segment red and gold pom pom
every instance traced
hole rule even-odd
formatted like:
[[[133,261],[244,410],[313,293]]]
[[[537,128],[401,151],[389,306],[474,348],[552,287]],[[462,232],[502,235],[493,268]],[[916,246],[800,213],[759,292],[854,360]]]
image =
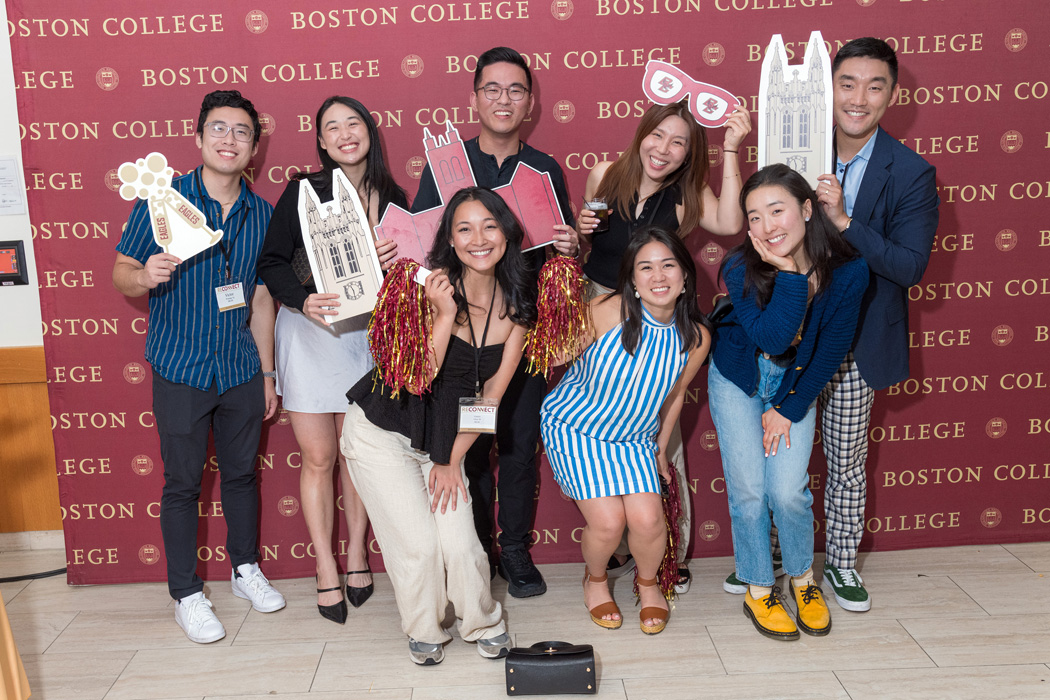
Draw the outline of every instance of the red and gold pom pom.
[[[677,555],[680,536],[680,531],[679,527],[682,516],[681,495],[677,473],[673,464],[669,463],[671,479],[668,484],[668,494],[663,500],[664,516],[668,534],[666,550],[658,574],[661,590],[667,600],[671,600],[675,593],[675,588],[678,578],[678,566]]]
[[[402,258],[395,262],[384,279],[368,328],[368,339],[372,355],[383,383],[391,389],[391,395],[396,397],[403,388],[414,394],[421,394],[429,388],[432,320],[423,285],[417,283],[414,278],[421,265],[411,260]]]
[[[537,307],[537,324],[526,335],[525,355],[529,361],[529,372],[549,377],[552,367],[559,362],[575,358],[582,350],[587,338],[588,318],[583,271],[576,259],[563,256],[555,256],[546,262],[541,269]]]

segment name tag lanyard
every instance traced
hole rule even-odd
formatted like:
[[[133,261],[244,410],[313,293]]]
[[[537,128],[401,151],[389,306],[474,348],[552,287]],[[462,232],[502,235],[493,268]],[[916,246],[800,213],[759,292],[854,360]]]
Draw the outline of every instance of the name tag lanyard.
[[[466,296],[465,289],[460,280],[460,291],[467,303],[467,315],[468,327],[470,334],[474,357],[475,371],[475,398],[481,398],[480,361],[489,328],[492,313],[494,306],[495,296],[497,281],[494,276],[493,287],[493,291],[481,339],[480,346],[476,341],[469,310],[469,301]]]
[[[229,248],[225,245],[225,240],[220,240],[218,245],[224,257],[226,278],[228,280],[232,279],[231,272],[231,254],[234,244],[243,230],[246,221],[249,215],[246,210],[242,215],[241,221],[236,233],[230,240]],[[199,193],[203,202],[207,192],[203,185],[199,168],[194,173]],[[208,227],[215,231],[221,228],[213,223],[206,205],[203,209]]]

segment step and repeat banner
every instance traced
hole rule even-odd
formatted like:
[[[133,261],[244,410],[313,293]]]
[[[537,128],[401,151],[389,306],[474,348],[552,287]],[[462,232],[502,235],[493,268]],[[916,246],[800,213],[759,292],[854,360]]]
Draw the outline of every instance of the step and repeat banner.
[[[117,166],[159,150],[180,173],[201,162],[193,138],[201,98],[213,89],[237,89],[254,101],[263,117],[262,147],[244,174],[258,193],[273,203],[293,173],[317,169],[313,118],[319,104],[332,93],[357,97],[378,121],[391,170],[412,197],[424,164],[422,131],[452,120],[465,139],[476,135],[478,120],[468,105],[476,56],[494,45],[512,45],[526,56],[534,72],[535,109],[524,128],[525,140],[559,160],[577,209],[589,167],[626,149],[647,103],[640,88],[646,62],[656,58],[733,92],[756,113],[763,48],[781,32],[791,61],[800,62],[811,30],[821,30],[831,54],[849,39],[872,34],[887,40],[899,54],[901,96],[882,121],[890,133],[937,166],[942,219],[927,274],[910,292],[912,377],[877,395],[870,433],[869,494],[864,549],[882,549],[1050,539],[1050,266],[1050,21],[1043,0],[600,0],[391,0],[344,3],[316,0],[291,4],[266,0],[161,4],[7,0],[26,180],[39,270],[54,434],[71,584],[165,579],[158,511],[163,471],[151,407],[150,371],[143,358],[147,299],[126,299],[111,286],[114,250],[131,207],[117,195]],[[277,578],[313,574],[312,551],[298,500],[300,456],[286,413],[266,424],[258,458],[263,566]],[[718,442],[707,408],[705,369],[691,388],[682,421],[687,447],[694,558],[732,553]],[[533,553],[538,562],[579,561],[580,514],[560,492],[542,458]],[[199,559],[208,578],[229,575],[216,463],[211,457],[200,503]],[[742,236],[718,238],[697,230],[689,241],[702,274],[702,307],[712,307],[718,264]],[[811,465],[817,547],[822,547],[825,464],[818,444]],[[721,178],[721,131],[710,132],[711,184],[717,191]],[[757,122],[742,151],[744,178],[755,171]],[[343,523],[334,550],[346,552]],[[373,567],[382,563],[372,538]]]

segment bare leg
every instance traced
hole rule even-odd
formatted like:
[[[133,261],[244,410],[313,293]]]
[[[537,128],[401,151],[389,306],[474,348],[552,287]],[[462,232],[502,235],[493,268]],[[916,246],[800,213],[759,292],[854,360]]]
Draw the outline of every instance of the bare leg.
[[[588,571],[597,576],[603,576],[610,557],[619,543],[627,520],[624,510],[624,501],[622,497],[613,496],[583,500],[576,502],[587,523],[581,535],[581,544],[582,552]],[[607,582],[595,583],[588,581],[584,587],[585,606],[589,609],[613,600]],[[615,614],[606,614],[603,619],[614,620],[621,618]]]
[[[331,414],[314,414],[289,411],[291,422],[301,452],[300,497],[303,513],[314,550],[318,589],[341,588],[332,542],[335,508],[333,471],[338,451],[338,436]],[[334,605],[343,598],[340,590],[318,594],[318,605]],[[341,423],[342,414],[337,414]]]
[[[648,579],[655,578],[664,555],[667,542],[667,531],[664,519],[661,495],[652,493],[640,493],[622,496],[622,500],[628,528],[630,549],[636,561],[638,577]],[[657,586],[638,586],[642,607],[655,607],[667,609],[667,603]],[[655,625],[657,620],[647,619],[644,624]]]
[[[344,455],[340,452],[338,456],[340,467],[340,482],[342,489],[342,505],[348,528],[348,540],[347,571],[360,571],[368,569],[367,544],[368,516],[365,508],[351,480]],[[371,574],[356,574],[347,577],[347,584],[353,587],[364,587],[373,582]],[[333,414],[335,435],[341,435],[345,413]]]

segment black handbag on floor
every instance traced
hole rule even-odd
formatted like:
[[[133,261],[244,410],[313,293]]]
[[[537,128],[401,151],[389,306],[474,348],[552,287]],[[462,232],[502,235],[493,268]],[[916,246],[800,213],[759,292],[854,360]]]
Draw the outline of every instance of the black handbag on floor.
[[[559,641],[544,641],[528,647],[516,647],[511,649],[506,659],[507,695],[596,694],[595,660],[592,645],[575,645]]]

